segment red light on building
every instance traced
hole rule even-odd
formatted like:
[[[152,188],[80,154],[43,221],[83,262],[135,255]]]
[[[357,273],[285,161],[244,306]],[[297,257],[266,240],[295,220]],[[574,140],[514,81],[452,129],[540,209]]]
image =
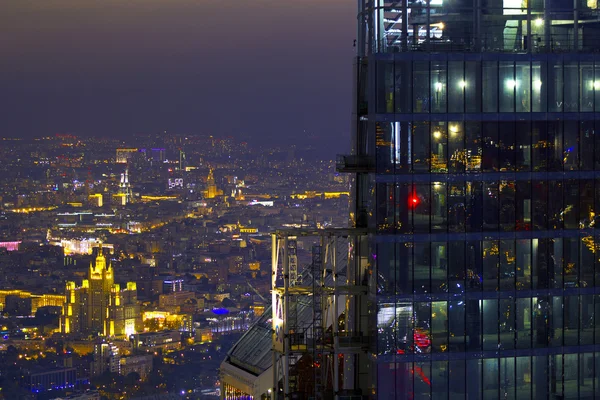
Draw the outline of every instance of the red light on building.
[[[410,193],[408,200],[409,204],[409,208],[415,208],[420,204],[420,200],[416,193],[412,193],[411,195]]]

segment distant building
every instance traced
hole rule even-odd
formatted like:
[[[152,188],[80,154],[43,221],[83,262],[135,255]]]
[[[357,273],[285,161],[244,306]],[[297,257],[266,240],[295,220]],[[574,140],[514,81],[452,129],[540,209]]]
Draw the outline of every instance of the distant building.
[[[119,348],[111,343],[103,342],[99,342],[94,345],[94,358],[91,367],[91,372],[92,376],[98,376],[108,371],[112,373],[120,374],[120,363]]]
[[[223,195],[223,190],[219,190],[216,185],[213,172],[213,171],[212,167],[209,171],[209,174],[207,178],[207,182],[206,189],[204,192],[204,198],[209,199],[213,199],[219,196]]]
[[[146,380],[153,368],[153,356],[149,354],[142,355],[138,355],[125,357],[120,357],[120,375],[126,376],[133,372],[137,373],[140,377],[142,381]]]
[[[120,285],[114,283],[114,275],[112,265],[105,258],[100,247],[95,261],[90,264],[89,279],[84,280],[81,287],[76,287],[74,282],[67,282],[66,289],[66,300],[63,307],[63,314],[61,320],[61,333],[102,334],[106,336],[129,336],[141,328],[141,319],[137,294],[136,282],[128,282],[126,289],[121,290]]]
[[[45,368],[38,366],[30,371],[26,371],[22,378],[22,387],[36,393],[57,390],[61,390],[75,387],[77,380],[77,371],[75,367],[55,368]]]
[[[172,331],[151,332],[132,335],[131,337],[134,349],[140,351],[153,352],[159,350],[170,350],[179,349],[181,345],[181,331]]]
[[[116,163],[125,164],[129,162],[134,155],[134,154],[138,152],[138,148],[117,148],[116,151],[116,157],[115,161]]]

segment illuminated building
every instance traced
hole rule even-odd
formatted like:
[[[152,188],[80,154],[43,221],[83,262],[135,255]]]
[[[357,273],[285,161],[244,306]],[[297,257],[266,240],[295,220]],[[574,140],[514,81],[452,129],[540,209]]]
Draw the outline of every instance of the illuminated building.
[[[19,250],[19,246],[21,243],[21,241],[9,241],[5,242],[0,242],[0,248],[4,248],[8,251],[17,251]]]
[[[0,290],[0,310],[6,311],[7,303],[7,298],[10,299],[11,297],[16,300],[16,298],[27,300],[19,306],[19,310],[23,310],[23,304],[27,304],[28,310],[24,310],[26,311],[25,315],[31,315],[35,314],[38,308],[48,306],[58,306],[62,307],[65,301],[65,295],[49,294],[37,295],[27,291],[17,290]]]
[[[102,207],[103,205],[103,195],[100,193],[96,193],[98,194],[92,194],[88,196],[88,200],[89,202],[92,207]]]
[[[119,348],[112,343],[101,341],[94,344],[94,355],[93,362],[91,366],[91,372],[93,376],[98,376],[108,371],[112,373],[121,374],[120,365]]]
[[[74,282],[66,282],[66,300],[63,306],[63,313],[61,321],[61,332],[67,333],[98,334],[108,336],[128,336],[141,329],[141,318],[137,296],[137,290],[135,282],[128,282],[126,289],[121,290],[120,285],[114,283],[114,272],[110,263],[106,259],[100,246],[96,259],[90,265],[88,279],[84,280],[82,286],[76,287]]]
[[[223,191],[218,189],[215,182],[213,171],[212,167],[209,171],[208,177],[207,178],[206,189],[204,192],[204,198],[209,199],[213,199],[219,196],[223,195]]]
[[[598,240],[594,230],[598,209],[598,133],[600,45],[596,32],[600,26],[597,1],[519,0],[488,1],[453,0],[409,1],[359,1],[355,102],[351,154],[339,159],[339,171],[354,173],[352,223],[369,230],[361,273],[365,277],[367,314],[347,309],[357,331],[369,336],[369,345],[350,368],[344,359],[344,376],[332,390],[360,389],[363,396],[381,399],[501,399],[594,398],[600,385],[598,274],[598,254],[581,239]]]
[[[130,183],[129,181],[128,168],[126,168],[124,173],[121,174],[118,197],[121,199],[121,205],[126,205],[132,201],[132,193]]]
[[[150,332],[131,335],[129,339],[133,342],[133,346],[135,350],[146,352],[155,352],[162,349],[163,351],[180,349],[181,343],[181,332],[170,330],[168,331],[154,332]]]
[[[126,164],[133,158],[134,154],[138,152],[138,148],[117,148],[116,151],[116,157],[115,162],[121,164]]]

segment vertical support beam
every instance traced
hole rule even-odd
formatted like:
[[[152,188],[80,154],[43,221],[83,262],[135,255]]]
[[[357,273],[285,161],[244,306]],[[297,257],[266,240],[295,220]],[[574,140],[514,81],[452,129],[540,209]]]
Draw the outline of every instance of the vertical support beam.
[[[401,16],[402,20],[401,27],[402,30],[401,35],[401,48],[402,52],[408,51],[408,9],[407,4],[408,6],[408,0],[402,0],[402,12]]]
[[[579,51],[579,19],[578,0],[573,0],[574,18],[574,29],[573,35],[574,33],[573,42],[573,50],[578,51]]]
[[[543,31],[544,37],[544,44],[545,50],[546,52],[550,52],[552,51],[551,46],[551,22],[550,17],[548,0],[544,0],[544,33]]]
[[[278,386],[279,388],[278,381],[279,381],[278,374],[277,362],[278,362],[277,358],[277,354],[275,350],[273,348],[272,353],[272,377],[273,379],[272,388],[269,400],[277,399],[278,395]]]
[[[283,301],[284,301],[284,346],[283,372],[284,386],[284,399],[290,399],[289,382],[290,349],[289,336],[289,326],[287,319],[289,315],[289,285],[290,281],[289,260],[289,236],[286,234],[283,241],[283,267],[284,289]]]
[[[474,26],[473,27],[474,34],[473,43],[473,50],[480,53],[482,45],[481,26],[481,0],[473,0],[473,11],[474,15],[473,22]]]
[[[271,253],[272,261],[271,283],[272,301],[272,316],[273,322],[277,318],[276,299],[275,289],[276,285],[278,261],[277,259],[278,251],[277,245],[278,245],[277,233],[271,233],[271,245],[272,249]],[[272,363],[273,375],[272,392],[271,394],[272,398],[277,398],[278,394],[279,380],[277,364],[278,361],[277,352],[273,344],[272,351]],[[273,337],[276,332],[272,332]]]
[[[430,41],[431,21],[431,6],[429,1],[425,4],[426,10],[426,41],[425,39],[426,47],[426,51],[431,51],[430,45]]]
[[[333,316],[332,321],[333,343],[333,388],[334,400],[338,400],[339,396],[339,361],[338,357],[339,351],[339,335],[338,312],[338,294],[337,279],[338,275],[337,260],[337,236],[333,235],[332,261],[333,289]]]
[[[527,32],[527,39],[525,44],[528,53],[532,53],[533,52],[532,43],[533,45],[532,36],[532,21],[531,6],[531,2],[527,1],[527,20],[526,24]]]

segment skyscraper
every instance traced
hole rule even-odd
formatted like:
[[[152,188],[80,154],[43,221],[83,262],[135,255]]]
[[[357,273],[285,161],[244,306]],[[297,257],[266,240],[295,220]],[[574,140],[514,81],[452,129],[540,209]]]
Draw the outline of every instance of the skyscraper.
[[[600,11],[596,0],[437,0],[417,1],[359,0],[356,77],[357,81],[352,155],[340,158],[341,170],[355,173],[352,224],[369,230],[368,292],[370,345],[369,380],[362,394],[381,399],[522,399],[594,398],[600,395],[600,236],[595,232],[600,188],[600,138],[596,133],[600,99]]]
[[[66,282],[66,298],[61,319],[61,332],[67,334],[101,335],[108,336],[128,336],[141,330],[141,317],[137,295],[137,290],[135,282],[128,282],[126,289],[121,290],[120,285],[114,283],[114,273],[111,262],[107,261],[101,246],[94,261],[90,263],[88,279],[83,280],[81,287],[76,287],[75,282]]]

